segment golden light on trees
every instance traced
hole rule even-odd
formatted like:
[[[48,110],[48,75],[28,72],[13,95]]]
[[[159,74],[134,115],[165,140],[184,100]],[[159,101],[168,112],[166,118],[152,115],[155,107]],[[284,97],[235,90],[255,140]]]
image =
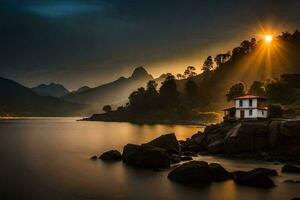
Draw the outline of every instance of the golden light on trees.
[[[271,43],[273,39],[274,38],[270,35],[265,35],[264,39],[266,43]]]

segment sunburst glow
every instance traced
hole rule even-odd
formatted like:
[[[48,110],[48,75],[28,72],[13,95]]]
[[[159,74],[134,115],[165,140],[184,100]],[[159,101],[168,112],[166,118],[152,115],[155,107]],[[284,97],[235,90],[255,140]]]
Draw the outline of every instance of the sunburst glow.
[[[270,35],[266,35],[265,38],[265,42],[267,43],[271,43],[273,39],[274,38]]]

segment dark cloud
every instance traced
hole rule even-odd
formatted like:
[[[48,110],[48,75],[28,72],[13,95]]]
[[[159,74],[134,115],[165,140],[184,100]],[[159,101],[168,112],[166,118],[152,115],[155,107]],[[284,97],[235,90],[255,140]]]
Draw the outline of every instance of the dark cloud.
[[[295,29],[300,23],[298,17],[299,1],[240,1],[230,0],[226,1],[216,0],[205,1],[191,0],[186,1],[136,0],[17,0],[2,0],[0,4],[0,75],[15,79],[28,85],[52,81],[61,82],[69,87],[73,88],[86,84],[94,85],[111,80],[122,74],[129,74],[135,65],[147,65],[150,71],[176,71],[174,67],[180,58],[187,65],[198,62],[209,53],[228,50],[230,45],[237,44],[243,38],[251,37],[253,26],[271,19],[282,20],[282,24],[288,24],[287,28]],[[159,66],[164,66],[170,65],[158,70]],[[158,63],[168,63],[162,65]]]

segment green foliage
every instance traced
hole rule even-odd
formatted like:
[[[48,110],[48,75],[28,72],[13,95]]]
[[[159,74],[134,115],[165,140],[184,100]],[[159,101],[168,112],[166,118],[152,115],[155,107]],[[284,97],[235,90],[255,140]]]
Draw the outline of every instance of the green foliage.
[[[106,113],[108,113],[112,111],[112,109],[110,105],[107,105],[103,106],[102,110]]]
[[[246,94],[245,89],[245,84],[241,82],[238,83],[232,86],[226,95],[227,99],[227,101],[230,101],[237,97],[242,96]]]
[[[280,104],[271,104],[268,106],[269,112],[269,117],[274,118],[278,118],[282,116],[282,108]]]

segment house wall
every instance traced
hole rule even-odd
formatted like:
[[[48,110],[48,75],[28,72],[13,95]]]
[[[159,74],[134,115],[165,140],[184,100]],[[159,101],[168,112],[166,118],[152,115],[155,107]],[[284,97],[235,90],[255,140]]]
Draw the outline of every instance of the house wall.
[[[235,106],[236,108],[256,108],[257,106],[257,101],[258,103],[257,99],[252,99],[252,106],[250,107],[249,104],[249,99],[237,99],[239,100],[235,100]],[[238,102],[242,101],[243,103],[242,107],[241,105],[240,107],[240,103]]]
[[[257,118],[258,116],[258,109],[237,109],[236,112],[236,118],[239,119],[241,118],[241,110],[243,110],[245,114],[244,113],[244,118],[249,118],[249,119],[253,118]],[[250,110],[252,110],[252,115],[250,115]]]
[[[244,118],[252,119],[259,118],[267,118],[268,116],[268,112],[267,110],[263,110],[254,108],[255,109],[237,109],[235,115],[236,118],[239,119],[241,118],[241,110],[244,110]],[[252,110],[252,115],[250,115],[250,110]]]
[[[267,118],[268,116],[268,110],[264,110],[258,109],[258,117],[261,118]]]

